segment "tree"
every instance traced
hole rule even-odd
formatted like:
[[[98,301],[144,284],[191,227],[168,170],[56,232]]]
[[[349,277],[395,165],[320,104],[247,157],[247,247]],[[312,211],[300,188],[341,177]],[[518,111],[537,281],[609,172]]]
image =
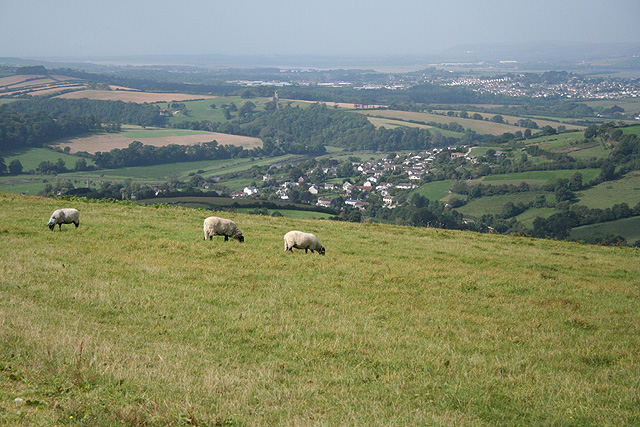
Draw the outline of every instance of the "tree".
[[[492,123],[493,122],[498,123],[504,123],[504,119],[503,116],[499,115],[496,115],[491,118]]]
[[[9,167],[9,173],[17,175],[17,174],[21,174],[23,170],[23,167],[21,163],[18,159],[15,159],[10,162]]]
[[[76,161],[74,169],[77,171],[84,171],[88,169],[87,163],[85,159],[83,158],[81,158]]]
[[[0,158],[0,175],[4,174],[6,171],[6,166],[4,158],[1,155]]]

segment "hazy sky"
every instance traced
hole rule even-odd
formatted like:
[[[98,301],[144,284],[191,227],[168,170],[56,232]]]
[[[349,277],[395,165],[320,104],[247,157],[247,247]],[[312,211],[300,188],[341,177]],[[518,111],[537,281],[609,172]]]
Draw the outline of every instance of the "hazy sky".
[[[171,0],[0,0],[0,56],[33,57],[67,57],[157,54],[215,54],[254,55],[258,54],[383,55],[436,53],[458,44],[542,41],[640,42],[640,0],[375,0]]]

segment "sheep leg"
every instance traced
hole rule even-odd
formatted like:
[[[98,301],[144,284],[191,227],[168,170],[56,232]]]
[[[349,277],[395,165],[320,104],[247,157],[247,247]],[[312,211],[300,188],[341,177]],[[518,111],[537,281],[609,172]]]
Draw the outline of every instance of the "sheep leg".
[[[305,249],[305,253],[308,253],[308,249],[306,247]]]
[[[225,237],[224,242],[225,240],[225,242],[229,240],[229,238],[226,234]]]
[[[59,223],[59,231],[61,231],[61,227],[62,223]]]
[[[79,226],[79,221],[75,222],[74,221],[75,228],[78,228]]]

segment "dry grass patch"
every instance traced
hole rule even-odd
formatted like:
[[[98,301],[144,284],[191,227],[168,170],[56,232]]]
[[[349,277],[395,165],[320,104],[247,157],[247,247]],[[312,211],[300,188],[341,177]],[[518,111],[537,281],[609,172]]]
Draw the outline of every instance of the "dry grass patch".
[[[94,155],[97,151],[105,152],[115,149],[120,149],[127,148],[132,141],[140,141],[145,145],[160,146],[164,146],[172,144],[185,145],[194,145],[198,143],[210,142],[215,140],[221,145],[230,145],[241,146],[248,149],[262,145],[262,141],[257,138],[212,132],[200,132],[171,130],[166,133],[175,134],[170,136],[163,136],[135,137],[129,136],[125,133],[119,134],[102,134],[78,137],[68,139],[60,140],[53,144],[61,148],[70,147],[70,153],[76,153],[80,151],[85,151]],[[175,135],[176,132],[184,133],[181,135]]]
[[[214,96],[196,95],[174,93],[142,92],[131,90],[83,90],[60,95],[59,98],[74,99],[84,98],[98,100],[118,101],[139,103],[176,102],[199,99],[210,99]]]

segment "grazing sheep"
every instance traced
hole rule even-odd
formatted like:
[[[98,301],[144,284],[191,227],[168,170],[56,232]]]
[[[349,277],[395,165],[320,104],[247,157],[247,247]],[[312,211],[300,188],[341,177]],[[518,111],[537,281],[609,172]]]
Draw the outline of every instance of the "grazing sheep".
[[[218,235],[225,236],[225,241],[229,241],[229,236],[236,239],[240,242],[244,242],[243,234],[234,222],[228,219],[211,216],[205,219],[203,227],[204,231],[204,240],[210,239],[214,236]]]
[[[59,225],[59,229],[61,232],[61,224],[69,224],[73,223],[77,229],[79,225],[79,212],[77,209],[69,208],[59,209],[54,211],[50,218],[48,223],[48,227],[53,231],[56,224]]]
[[[293,248],[304,249],[306,254],[309,249],[312,253],[316,250],[320,255],[325,255],[325,248],[321,244],[314,234],[297,231],[290,231],[284,235],[284,245],[285,251],[292,251]]]

